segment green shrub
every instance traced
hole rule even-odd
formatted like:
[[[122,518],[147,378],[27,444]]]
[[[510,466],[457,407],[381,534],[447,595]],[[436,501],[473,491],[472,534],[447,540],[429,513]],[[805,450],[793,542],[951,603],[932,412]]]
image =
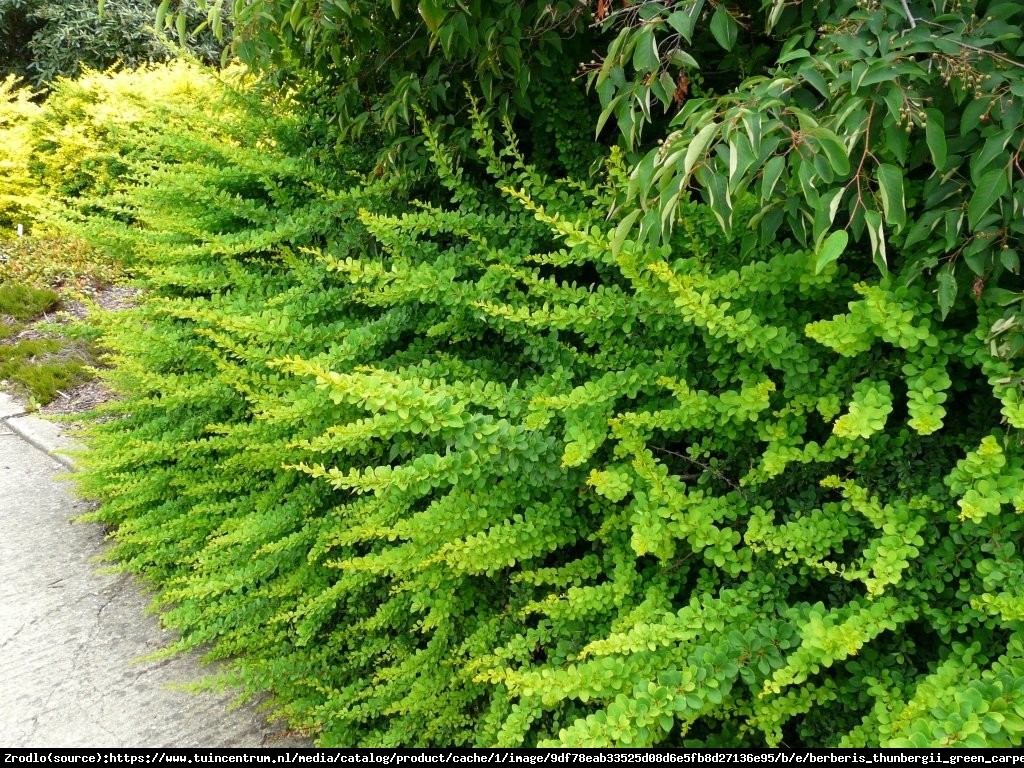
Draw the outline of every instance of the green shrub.
[[[475,180],[427,133],[437,173],[431,202],[408,201],[406,181],[353,172],[364,158],[338,151],[333,165],[299,155],[301,120],[250,99],[213,100],[198,136],[169,121],[159,145],[189,150],[155,157],[146,176],[125,175],[116,205],[92,211],[94,235],[104,218],[145,271],[150,300],[111,321],[108,339],[120,362],[108,379],[124,395],[92,429],[80,488],[103,503],[92,518],[117,526],[115,557],[153,581],[165,623],[181,631],[180,643],[231,661],[229,678],[275,694],[279,711],[327,745],[811,746],[1019,746],[1023,740],[1024,570],[1016,545],[1024,520],[1024,422],[1017,371],[989,356],[982,331],[990,321],[963,305],[943,325],[927,290],[854,273],[787,242],[751,245],[723,234],[708,208],[687,202],[669,243],[649,249],[603,219],[629,173],[614,153],[599,188],[540,176],[477,121],[480,160],[503,191]],[[740,204],[738,225],[754,207]]]
[[[250,124],[246,135],[217,133],[229,128],[210,122],[214,112],[235,110],[232,100],[238,98],[211,70],[183,61],[125,72],[109,73],[89,72],[74,81],[60,80],[31,124],[29,169],[37,186],[47,200],[47,221],[70,236],[85,236],[107,257],[129,263],[132,245],[123,243],[119,234],[135,226],[131,214],[123,210],[120,195],[161,164],[200,161],[218,142],[247,143],[257,149],[274,138],[262,134],[260,124]],[[246,80],[240,73],[226,74],[240,84]]]
[[[156,160],[159,149],[154,145],[166,123],[175,123],[180,133],[183,109],[189,110],[187,119],[202,119],[202,109],[195,108],[214,93],[222,93],[212,74],[192,64],[173,63],[168,65],[146,67],[132,72],[108,73],[89,71],[77,80],[59,80],[32,124],[31,169],[38,184],[56,201],[115,195],[135,164]]]
[[[19,332],[24,326],[0,317],[0,341],[8,338]]]

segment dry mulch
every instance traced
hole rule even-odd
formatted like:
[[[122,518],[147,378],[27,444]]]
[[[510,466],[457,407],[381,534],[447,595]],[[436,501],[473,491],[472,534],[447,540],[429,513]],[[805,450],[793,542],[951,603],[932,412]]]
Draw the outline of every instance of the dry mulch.
[[[139,292],[138,289],[127,286],[112,285],[91,292],[90,298],[100,309],[108,311],[117,311],[136,305]],[[64,300],[61,305],[63,311],[80,320],[85,319],[89,310],[89,305],[82,300],[70,301]]]
[[[67,415],[84,413],[101,404],[114,398],[113,393],[99,380],[95,379],[78,386],[66,392],[61,392],[56,399],[39,409],[38,413],[45,415]]]

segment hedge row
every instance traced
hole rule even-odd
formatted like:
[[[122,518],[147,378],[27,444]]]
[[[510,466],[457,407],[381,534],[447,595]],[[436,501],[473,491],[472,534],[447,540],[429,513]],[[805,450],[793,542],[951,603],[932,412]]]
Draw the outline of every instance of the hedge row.
[[[231,663],[223,680],[274,693],[278,712],[328,746],[667,746],[1020,746],[1024,729],[1024,571],[1018,548],[1024,523],[1024,419],[1017,373],[987,353],[989,318],[964,297],[943,323],[928,292],[832,263],[816,272],[814,255],[785,241],[768,245],[740,237],[754,209],[737,201],[735,236],[724,235],[706,206],[686,202],[670,242],[654,248],[604,216],[626,186],[629,168],[614,151],[598,184],[545,177],[478,111],[470,119],[478,157],[460,163],[424,128],[434,164],[426,177],[378,176],[359,146],[307,154],[303,113],[185,67],[139,73],[126,91],[121,74],[63,88],[46,104],[36,159],[79,168],[83,185],[58,191],[67,226],[141,267],[148,300],[107,322],[118,365],[108,378],[123,396],[94,423],[79,486],[102,504],[92,518],[116,527],[114,558],[154,583],[163,621],[181,633],[175,649],[198,647]],[[74,115],[95,144],[76,158],[58,130],[68,105],[93,98],[112,108]],[[150,107],[133,100],[170,76],[183,86]]]

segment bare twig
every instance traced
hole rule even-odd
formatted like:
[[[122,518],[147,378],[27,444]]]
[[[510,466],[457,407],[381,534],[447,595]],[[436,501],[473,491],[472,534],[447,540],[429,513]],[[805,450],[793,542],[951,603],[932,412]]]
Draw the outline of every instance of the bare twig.
[[[901,0],[902,6],[905,12],[911,28],[913,30],[916,26],[916,22],[914,17],[909,7],[907,0]]]
[[[1024,68],[1024,63],[1011,58],[1007,56],[988,49],[972,45],[955,38],[947,37],[946,39],[964,49],[973,51],[977,53],[989,56],[1004,63],[1014,66]],[[951,28],[942,24],[926,19],[921,19],[923,24],[950,32],[955,32]]]
[[[745,497],[744,491],[732,480],[716,469],[707,464],[687,455],[658,446],[652,445],[648,445],[653,450],[658,451],[687,461],[705,470],[724,482],[743,496]]]

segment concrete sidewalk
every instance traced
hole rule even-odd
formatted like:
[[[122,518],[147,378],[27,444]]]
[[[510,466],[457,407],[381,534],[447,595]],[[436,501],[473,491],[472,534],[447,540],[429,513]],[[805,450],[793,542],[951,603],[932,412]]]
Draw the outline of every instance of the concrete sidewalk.
[[[102,574],[93,560],[106,549],[101,526],[69,522],[88,507],[69,492],[68,482],[57,478],[68,470],[47,453],[69,443],[54,424],[29,416],[8,396],[0,392],[0,747],[304,747],[310,743],[266,724],[261,714],[250,707],[228,711],[231,695],[191,694],[168,686],[202,679],[205,673],[194,658],[181,656],[157,662],[135,661],[167,645],[170,637],[145,610],[148,600],[131,576]]]

